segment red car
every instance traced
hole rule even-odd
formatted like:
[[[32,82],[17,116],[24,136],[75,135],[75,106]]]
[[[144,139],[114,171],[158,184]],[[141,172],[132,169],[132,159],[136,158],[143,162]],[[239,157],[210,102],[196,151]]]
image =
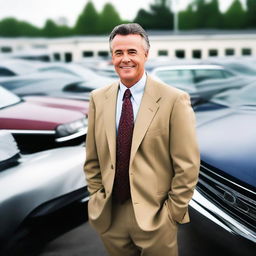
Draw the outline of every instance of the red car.
[[[87,130],[87,124],[88,102],[86,101],[57,98],[33,96],[25,97],[21,98],[11,92],[0,86],[0,129],[8,130],[13,134],[23,152],[30,151],[34,151],[54,147],[60,145],[70,145],[84,141]]]

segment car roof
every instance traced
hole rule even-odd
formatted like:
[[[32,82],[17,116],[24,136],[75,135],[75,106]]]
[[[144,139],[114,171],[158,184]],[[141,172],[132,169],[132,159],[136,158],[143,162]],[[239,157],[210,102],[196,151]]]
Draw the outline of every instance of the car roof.
[[[225,70],[223,69],[225,68],[220,65],[211,65],[207,64],[207,65],[202,64],[196,65],[191,64],[187,65],[174,65],[158,67],[155,68],[151,71],[153,72],[161,70],[194,70],[200,70],[204,69],[213,70],[217,69],[218,70]]]
[[[9,59],[3,59],[5,60],[1,60],[0,67],[9,69],[13,71],[14,72],[19,75],[22,74],[30,73],[36,71],[36,65],[40,65],[38,64],[34,64],[30,62],[25,60]]]

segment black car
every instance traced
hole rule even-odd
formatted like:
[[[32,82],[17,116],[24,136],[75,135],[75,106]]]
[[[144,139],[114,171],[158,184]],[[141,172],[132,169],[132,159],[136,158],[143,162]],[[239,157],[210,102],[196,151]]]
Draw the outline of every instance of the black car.
[[[220,243],[224,243],[230,251],[230,255],[255,255],[256,231],[256,160],[255,156],[256,148],[256,81],[240,89],[225,92],[215,96],[212,100],[195,108],[198,126],[197,131],[201,155],[201,163],[199,181],[192,200],[190,206],[195,214],[201,216],[199,223],[209,230],[211,225],[215,231],[215,237]],[[204,236],[211,235],[205,231]]]

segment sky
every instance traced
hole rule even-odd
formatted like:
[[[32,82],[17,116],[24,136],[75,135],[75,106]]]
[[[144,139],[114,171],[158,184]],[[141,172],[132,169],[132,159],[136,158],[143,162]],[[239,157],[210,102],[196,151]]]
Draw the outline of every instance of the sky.
[[[19,20],[27,21],[39,27],[43,27],[47,17],[56,21],[61,17],[65,17],[69,26],[73,26],[78,16],[82,11],[88,0],[19,0],[0,0],[0,20],[7,17],[14,17]],[[152,0],[92,0],[96,9],[98,12],[102,11],[103,7],[106,3],[112,3],[115,7],[115,8],[119,13],[122,19],[130,20],[134,19],[139,9],[149,10],[149,5],[155,2]],[[185,9],[187,5],[191,0],[172,0],[173,4],[175,2],[177,3],[176,8],[179,10]],[[220,6],[221,11],[225,11],[233,0],[219,0]],[[240,1],[245,2],[245,0]]]

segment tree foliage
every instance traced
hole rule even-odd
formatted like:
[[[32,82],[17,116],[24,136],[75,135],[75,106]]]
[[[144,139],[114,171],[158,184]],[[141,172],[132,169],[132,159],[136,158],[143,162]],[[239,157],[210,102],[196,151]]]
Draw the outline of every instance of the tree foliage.
[[[134,22],[138,23],[144,27],[146,29],[168,29],[168,30],[172,29],[173,25],[173,14],[170,9],[170,5],[169,1],[165,0],[155,0],[155,3],[150,5],[150,10],[148,13],[145,9],[140,9],[135,19],[134,18]]]
[[[106,33],[110,33],[115,26],[121,23],[122,23],[122,21],[118,13],[115,9],[113,5],[109,3],[105,4],[103,9],[99,17],[99,32],[104,34]]]
[[[21,21],[19,21],[14,18],[9,17],[11,18],[6,18],[1,21],[0,22],[0,36],[7,37],[11,37],[26,36],[33,37],[41,35],[39,29],[32,25],[27,22]]]
[[[79,16],[76,23],[74,28],[74,32],[79,35],[90,34],[97,34],[99,29],[99,15],[92,2],[93,1],[89,1],[82,12]]]
[[[256,0],[247,0],[246,3],[247,10],[246,17],[246,25],[244,25],[248,28],[256,28]]]
[[[229,8],[224,15],[224,21],[223,26],[228,29],[242,29],[246,27],[246,11],[244,10],[243,9],[240,1],[238,0],[234,0]]]
[[[59,25],[51,19],[47,19],[43,28],[39,28],[27,22],[18,20],[12,17],[5,18],[0,21],[0,36],[5,37],[18,37],[22,36],[35,37],[39,36],[48,37],[58,37],[76,35],[87,35],[106,34],[110,33],[113,27],[119,24],[130,22],[122,20],[113,5],[109,3],[105,4],[102,11],[98,13],[94,5],[92,0],[88,0],[84,8],[75,23],[74,27]],[[179,19],[179,30],[202,29],[237,29],[256,28],[256,0],[246,0],[245,10],[239,0],[233,0],[228,9],[223,13],[220,12],[219,5],[219,0],[192,0],[185,10],[180,11],[178,15]],[[173,13],[171,9],[171,0],[151,0],[154,1],[149,7],[149,11],[142,9],[139,10],[135,18],[132,22],[136,22],[140,24],[146,29],[169,30],[173,30]]]

